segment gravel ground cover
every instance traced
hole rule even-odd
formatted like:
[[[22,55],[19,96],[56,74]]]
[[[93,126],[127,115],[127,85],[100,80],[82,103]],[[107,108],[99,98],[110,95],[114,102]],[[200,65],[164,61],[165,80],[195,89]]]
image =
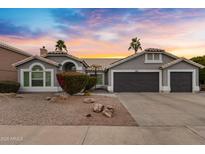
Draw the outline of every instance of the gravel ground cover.
[[[120,102],[117,97],[99,96],[71,96],[66,100],[62,100],[58,99],[54,102],[45,100],[46,97],[52,97],[55,95],[51,93],[34,93],[32,94],[20,94],[20,97],[12,97],[8,96],[0,95],[0,125],[101,125],[124,126],[136,126],[137,124],[126,109]],[[102,115],[102,113],[95,113],[92,111],[93,107],[93,104],[89,104],[83,103],[83,99],[87,97],[91,97],[95,99],[96,103],[100,103],[104,105],[112,105],[114,108],[114,115],[112,118],[108,118]],[[86,117],[87,114],[91,114],[91,117]]]

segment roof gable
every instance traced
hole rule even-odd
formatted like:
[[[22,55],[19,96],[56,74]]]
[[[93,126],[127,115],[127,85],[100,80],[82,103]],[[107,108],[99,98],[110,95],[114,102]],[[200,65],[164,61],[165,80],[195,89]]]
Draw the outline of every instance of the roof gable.
[[[54,57],[67,57],[71,59],[75,60],[82,63],[84,66],[88,67],[89,65],[83,60],[70,54],[68,54],[64,52],[49,52],[47,55],[43,56],[45,58],[49,56]]]
[[[60,64],[54,61],[41,57],[36,55],[37,56],[32,56],[17,62],[17,63],[12,64],[12,66],[17,67],[32,60],[37,59],[44,62],[50,64],[51,65],[58,66],[56,67],[60,66]]]
[[[135,58],[145,54],[148,53],[159,53],[169,56],[167,57],[171,57],[175,59],[178,59],[178,57],[170,53],[166,52],[163,50],[159,49],[149,48],[150,49],[145,49],[144,51],[137,53],[134,54],[122,59],[116,61],[110,64],[107,68],[108,69],[112,68],[123,63]]]
[[[193,65],[202,69],[203,67],[204,69],[204,66],[195,62],[192,61],[185,58],[180,58],[178,59],[173,61],[169,63],[165,64],[160,67],[160,69],[164,69],[172,66],[179,63],[184,61],[185,62],[189,64]]]

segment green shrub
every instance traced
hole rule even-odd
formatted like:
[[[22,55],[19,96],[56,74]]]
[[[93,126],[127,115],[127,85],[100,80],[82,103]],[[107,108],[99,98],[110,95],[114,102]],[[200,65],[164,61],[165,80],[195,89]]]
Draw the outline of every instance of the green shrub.
[[[87,90],[89,90],[94,87],[97,83],[97,78],[95,77],[89,77],[88,81],[85,88],[85,92]]]
[[[84,90],[84,96],[91,96],[91,93],[90,92],[86,90],[85,92]]]
[[[64,91],[71,95],[81,92],[85,87],[87,83],[89,77],[88,75],[77,72],[61,72],[63,73],[59,73],[58,72],[57,77],[59,84]]]
[[[203,56],[193,57],[191,60],[195,62],[205,66],[205,55]],[[200,84],[205,84],[205,67],[204,69],[200,69],[199,72],[199,78]]]
[[[17,82],[13,81],[0,81],[0,93],[15,93],[19,90],[20,86],[21,85]]]

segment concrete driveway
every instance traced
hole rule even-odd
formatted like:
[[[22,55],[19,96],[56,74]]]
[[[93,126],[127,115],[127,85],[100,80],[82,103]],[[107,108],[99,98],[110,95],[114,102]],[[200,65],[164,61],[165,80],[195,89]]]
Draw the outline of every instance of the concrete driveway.
[[[197,94],[189,93],[172,93],[168,94],[160,93],[162,94],[156,93],[118,93],[117,95],[120,100],[128,110],[140,126],[196,126],[205,126],[205,93],[195,93]]]

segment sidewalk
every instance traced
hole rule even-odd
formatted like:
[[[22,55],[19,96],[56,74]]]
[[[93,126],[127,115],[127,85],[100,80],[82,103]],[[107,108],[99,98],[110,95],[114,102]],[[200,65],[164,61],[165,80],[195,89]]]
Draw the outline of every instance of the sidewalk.
[[[0,126],[0,144],[49,144],[53,145],[58,144],[75,144],[79,145],[84,144],[130,144],[192,144],[205,144],[205,127],[138,127],[104,126]]]

